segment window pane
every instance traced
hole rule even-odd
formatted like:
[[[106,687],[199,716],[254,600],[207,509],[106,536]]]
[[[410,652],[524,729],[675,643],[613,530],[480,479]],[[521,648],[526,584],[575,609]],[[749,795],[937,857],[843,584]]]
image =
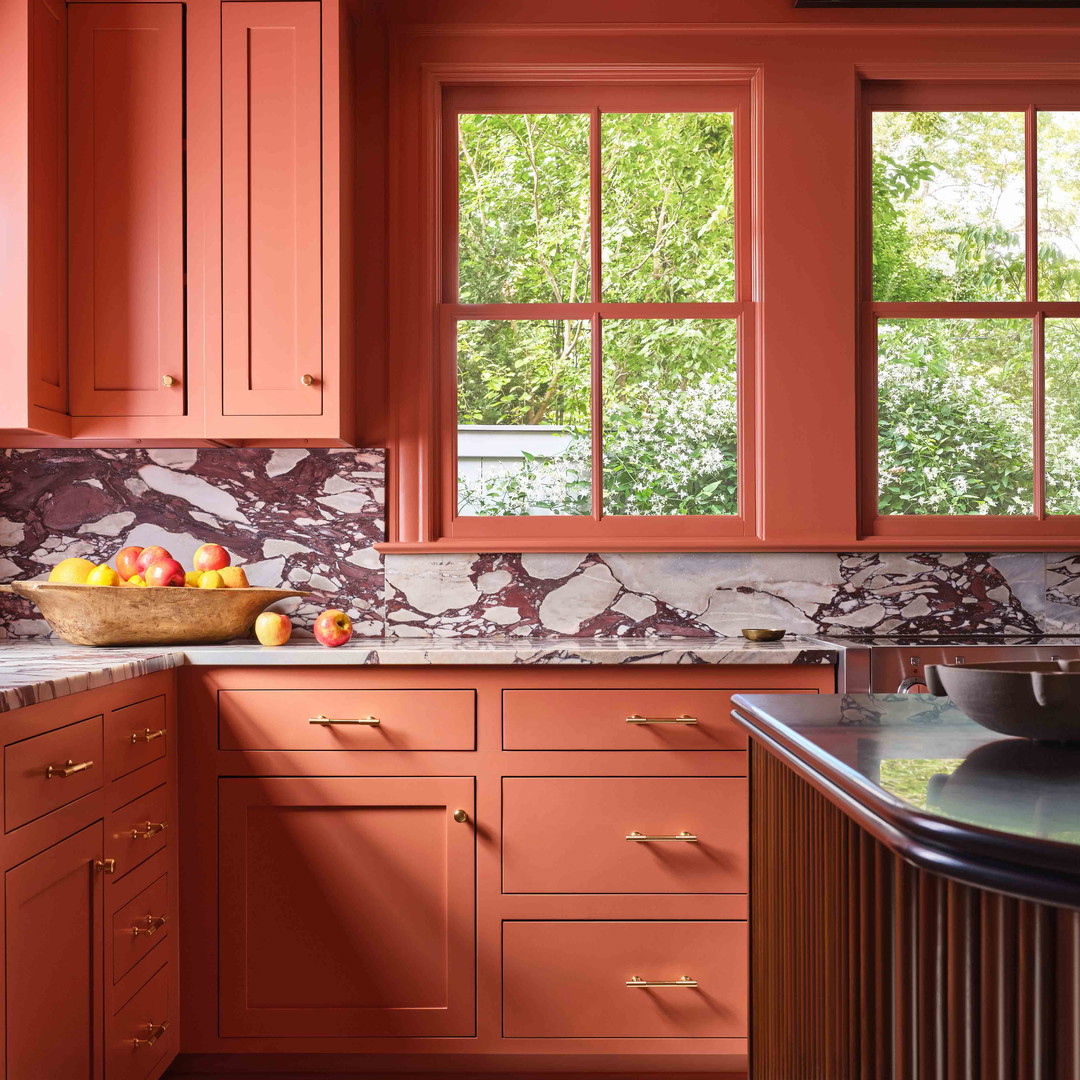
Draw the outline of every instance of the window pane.
[[[1032,325],[1028,319],[892,319],[878,322],[878,425],[879,511],[884,514],[1031,514],[1033,507]]]
[[[459,116],[459,301],[465,303],[580,302],[590,300],[589,263],[589,116],[580,114],[470,115]]]
[[[591,513],[591,437],[590,433],[591,341],[590,323],[582,320],[491,321],[461,322],[458,326],[458,513],[483,516],[578,515]]]
[[[617,515],[735,514],[738,510],[737,487],[736,324],[728,320],[620,320],[603,323],[603,374],[604,396],[603,435],[603,513]]]
[[[1080,300],[1080,171],[1076,168],[1080,155],[1080,112],[1039,112],[1038,117],[1038,188],[1039,210],[1039,297],[1050,300]]]
[[[999,112],[873,113],[873,249],[874,299],[885,301],[960,301],[1023,300],[1026,294],[1024,254],[1024,114]]]
[[[1047,319],[1045,325],[1045,384],[1046,510],[1052,514],[1080,514],[1080,319]]]
[[[606,114],[601,118],[603,297],[607,302],[680,302],[729,301],[735,298],[733,118],[729,113],[677,114]]]

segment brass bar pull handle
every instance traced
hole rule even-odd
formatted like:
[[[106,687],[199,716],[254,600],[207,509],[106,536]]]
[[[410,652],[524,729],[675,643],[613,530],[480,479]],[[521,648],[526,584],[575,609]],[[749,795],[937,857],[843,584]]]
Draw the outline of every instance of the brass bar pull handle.
[[[161,916],[155,917],[150,915],[146,916],[144,923],[141,925],[137,923],[132,926],[132,930],[133,936],[137,937],[143,935],[150,937],[154,936],[168,921],[168,915],[164,914]]]
[[[690,977],[685,975],[676,980],[646,980],[639,976],[634,976],[625,983],[626,987],[635,988],[698,988],[698,982]]]
[[[641,842],[690,842],[694,843],[698,842],[698,836],[686,831],[680,832],[679,834],[657,835],[649,835],[636,831],[632,831],[625,836],[626,841]]]
[[[378,726],[382,723],[379,718],[372,716],[357,718],[330,718],[320,714],[313,718],[309,718],[308,723],[322,726],[337,725],[349,725]]]
[[[142,1047],[151,1047],[163,1036],[170,1026],[169,1021],[165,1021],[159,1025],[155,1025],[152,1021],[147,1023],[146,1028],[146,1038],[135,1037],[133,1041],[134,1048],[138,1049]]]
[[[153,837],[164,831],[168,827],[166,822],[156,823],[147,821],[142,828],[134,828],[130,831],[132,840],[141,838],[148,839]]]
[[[74,763],[72,759],[68,759],[64,765],[60,766],[49,765],[45,771],[45,776],[48,780],[54,777],[69,777],[78,773],[86,771],[93,767],[94,763],[92,760],[78,763]]]
[[[131,736],[131,741],[133,744],[141,741],[149,743],[165,736],[168,730],[163,728],[156,731],[146,728],[144,732],[134,732]]]
[[[684,714],[678,717],[667,718],[667,717],[646,718],[637,714],[633,714],[625,719],[628,724],[648,725],[665,724],[690,725],[699,725],[699,719]]]

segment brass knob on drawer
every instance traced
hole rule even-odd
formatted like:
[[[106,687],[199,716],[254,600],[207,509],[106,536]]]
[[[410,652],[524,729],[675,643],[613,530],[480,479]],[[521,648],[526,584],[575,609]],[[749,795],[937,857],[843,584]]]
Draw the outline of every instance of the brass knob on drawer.
[[[116,860],[112,858],[95,861],[94,866],[96,872],[110,875],[115,873],[116,865]]]
[[[176,382],[175,378],[170,375],[164,375],[162,378],[162,385],[167,388],[174,386]]]
[[[301,377],[301,381],[304,386],[312,386],[315,380],[311,374],[303,374]]]
[[[457,823],[464,823],[469,820],[469,816],[466,810],[460,808],[454,811],[453,818]]]

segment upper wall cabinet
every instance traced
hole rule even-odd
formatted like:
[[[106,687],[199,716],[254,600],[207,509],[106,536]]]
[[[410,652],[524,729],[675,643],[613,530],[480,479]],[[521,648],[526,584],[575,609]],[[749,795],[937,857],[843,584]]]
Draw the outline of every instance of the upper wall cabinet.
[[[349,0],[289,2],[63,3],[58,0],[17,0],[0,11],[0,135],[6,151],[0,174],[0,348],[19,361],[0,408],[0,430],[79,439],[349,444],[354,441],[353,275],[350,213],[355,141],[352,106],[354,26]]]
[[[68,259],[70,412],[73,417],[154,417],[183,415],[185,385],[183,187],[183,35],[180,3],[86,3],[73,5],[69,14],[68,69],[69,254]]]
[[[223,246],[224,410],[227,415],[317,415],[322,411],[321,238],[320,72],[320,14],[318,5],[307,2],[229,2],[222,4]]]

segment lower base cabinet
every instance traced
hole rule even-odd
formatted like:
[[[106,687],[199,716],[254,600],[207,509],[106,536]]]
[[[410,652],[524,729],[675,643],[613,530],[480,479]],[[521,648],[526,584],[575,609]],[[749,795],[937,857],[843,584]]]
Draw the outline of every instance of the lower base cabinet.
[[[11,869],[5,874],[6,938],[7,1068],[5,1080],[40,1080],[47,1075],[68,1080],[101,1080],[103,1069],[101,1032],[103,1015],[103,880],[94,865],[103,858],[103,826],[99,821]]]
[[[740,921],[514,921],[503,924],[504,1035],[508,1037],[565,1038],[745,1038],[747,1034],[747,925]]]
[[[220,1003],[222,1036],[342,1037],[469,1036],[475,1033],[475,889],[474,782],[471,777],[382,777],[222,778],[219,803],[220,899]]]

